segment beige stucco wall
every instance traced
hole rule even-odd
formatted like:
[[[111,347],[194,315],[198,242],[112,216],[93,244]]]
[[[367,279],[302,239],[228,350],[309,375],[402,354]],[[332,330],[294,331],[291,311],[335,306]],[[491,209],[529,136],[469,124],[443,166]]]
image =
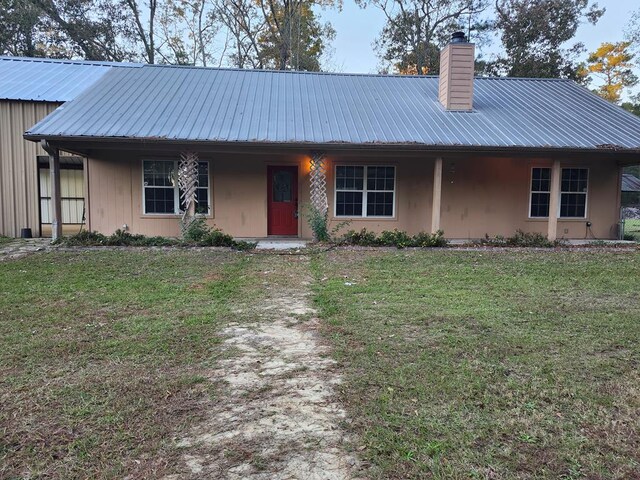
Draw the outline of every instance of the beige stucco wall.
[[[547,234],[547,219],[529,219],[529,188],[532,167],[551,167],[552,161],[544,159],[498,158],[487,158],[482,160],[445,160],[443,165],[442,228],[448,238],[480,238],[486,234],[510,236],[518,229],[528,232]],[[586,222],[591,220],[593,237],[606,239],[616,238],[619,213],[619,188],[620,169],[614,162],[598,160],[585,161],[565,160],[560,162],[562,167],[584,167],[589,169],[587,205],[587,219],[558,219],[558,237],[574,239],[592,238],[591,232],[587,232]]]
[[[22,136],[24,132],[58,107],[59,103],[0,101],[0,235],[11,236],[19,236],[21,228],[31,228],[35,236],[40,235],[37,163],[37,155],[47,155],[37,143],[24,140]]]
[[[485,235],[512,235],[516,229],[547,234],[547,221],[528,219],[530,174],[532,166],[551,166],[550,160],[495,158],[444,159],[443,170],[441,225],[447,238],[479,238]],[[217,154],[201,155],[201,159],[210,161],[213,211],[206,221],[237,237],[263,237],[267,235],[267,165],[297,164],[299,168],[299,202],[302,207],[309,203],[309,158],[302,154]],[[174,215],[160,216],[142,215],[142,158],[176,158],[121,152],[95,154],[88,162],[89,197],[88,201],[89,229],[110,233],[126,224],[132,232],[153,235],[175,236],[179,234],[178,217]],[[334,217],[334,168],[336,164],[372,164],[396,166],[396,211],[393,219],[353,219],[343,230],[365,228],[376,231],[398,229],[413,233],[430,230],[434,158],[424,155],[407,157],[350,154],[327,156],[328,192],[331,228],[346,219]],[[590,169],[587,219],[577,220],[559,220],[558,236],[568,238],[583,238],[587,237],[586,220],[591,221],[593,234],[598,238],[615,238],[619,207],[619,169],[613,161],[563,161],[563,166],[584,166]],[[311,232],[302,215],[298,234],[304,238],[311,238]]]

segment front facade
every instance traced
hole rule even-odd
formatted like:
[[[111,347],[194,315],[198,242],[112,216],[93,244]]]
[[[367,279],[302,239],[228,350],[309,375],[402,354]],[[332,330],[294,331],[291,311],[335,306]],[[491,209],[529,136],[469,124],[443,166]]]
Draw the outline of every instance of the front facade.
[[[440,77],[329,74],[155,66],[112,70],[84,93],[27,131],[24,138],[44,143],[54,166],[61,150],[85,158],[87,229],[109,234],[118,229],[149,235],[178,236],[182,206],[177,174],[181,155],[199,158],[196,213],[234,237],[288,236],[309,238],[313,235],[305,218],[311,205],[328,216],[330,228],[380,231],[397,229],[411,233],[444,231],[446,238],[463,239],[513,235],[516,230],[542,233],[550,239],[613,239],[619,236],[621,168],[640,162],[640,120],[567,80],[474,78],[474,48],[458,36],[442,52]]]
[[[553,158],[453,155],[439,157],[417,153],[345,152],[325,152],[321,159],[326,175],[326,192],[330,229],[342,224],[341,231],[364,228],[375,231],[399,229],[412,234],[442,229],[448,238],[469,239],[498,235],[511,236],[517,229],[548,235]],[[309,239],[312,235],[306,217],[311,201],[314,153],[275,151],[271,153],[246,152],[228,153],[218,152],[200,153],[200,177],[197,208],[209,224],[239,237],[295,236]],[[118,152],[101,151],[89,157],[87,167],[88,183],[88,229],[108,233],[123,228],[146,235],[179,236],[180,202],[176,179],[177,162],[180,153]],[[572,239],[617,239],[619,223],[620,168],[613,162],[601,159],[560,158],[561,180],[557,210],[556,237]],[[441,175],[437,174],[438,158],[442,158]]]

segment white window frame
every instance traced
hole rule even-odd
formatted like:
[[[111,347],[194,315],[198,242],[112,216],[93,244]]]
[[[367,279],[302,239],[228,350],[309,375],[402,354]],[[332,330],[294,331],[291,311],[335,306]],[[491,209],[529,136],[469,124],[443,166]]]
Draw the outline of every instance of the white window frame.
[[[178,216],[182,214],[180,208],[179,187],[177,177],[179,160],[164,159],[160,158],[147,158],[142,160],[141,165],[142,174],[141,178],[142,192],[142,211],[144,216]],[[168,189],[170,187],[162,187],[145,185],[144,174],[144,166],[145,162],[174,162],[174,170],[176,173],[176,182],[173,187],[174,191],[174,213],[146,213],[146,188],[164,188]],[[209,210],[206,214],[197,214],[198,216],[207,217],[211,217],[212,215],[213,207],[211,203],[211,163],[207,160],[198,160],[198,163],[207,163],[208,167],[208,175],[207,198]]]
[[[556,218],[565,220],[578,219],[584,219],[588,218],[588,208],[590,185],[590,171],[588,167],[576,166],[566,166],[560,168],[560,189],[556,214]],[[569,169],[578,169],[587,171],[587,188],[586,192],[568,192],[562,191],[562,172]],[[563,194],[585,194],[585,214],[581,217],[575,217],[561,216],[562,198]],[[548,216],[544,217],[535,217],[531,216],[531,205],[533,193],[549,193],[551,196],[551,189],[549,192],[537,191],[532,191],[533,169],[538,168],[545,168],[552,171],[552,168],[547,166],[537,166],[532,166],[529,181],[529,195],[528,218],[533,220],[540,219],[545,219],[549,218]]]
[[[334,190],[333,200],[334,208],[333,210],[334,218],[352,218],[356,219],[363,218],[384,219],[391,220],[396,218],[396,213],[397,169],[395,165],[390,165],[386,164],[382,165],[372,164],[368,165],[342,163],[335,164],[333,172],[334,176],[333,182]],[[387,190],[371,190],[371,192],[386,193],[393,193],[392,210],[392,216],[381,216],[367,215],[367,186],[368,167],[377,168],[382,167],[393,168],[394,174],[394,180],[393,191]],[[338,190],[337,185],[337,167],[363,167],[363,190]],[[343,192],[362,192],[362,215],[337,215],[337,195],[338,191]]]
[[[528,216],[529,219],[545,219],[549,216],[532,216],[531,213],[532,201],[532,197],[534,193],[548,193],[550,199],[551,195],[551,179],[550,182],[550,190],[545,192],[546,191],[535,191],[532,189],[533,173],[533,169],[545,169],[549,170],[551,175],[551,167],[533,165],[530,170],[529,187],[529,193]]]
[[[558,208],[557,217],[560,219],[586,219],[588,215],[589,186],[590,182],[590,172],[589,168],[585,167],[577,166],[567,166],[561,168],[560,177],[560,193],[558,201]],[[587,171],[586,190],[585,192],[576,192],[566,191],[566,192],[562,190],[562,172],[565,170],[571,170],[569,169],[585,170]],[[562,198],[563,194],[583,194],[585,197],[585,206],[584,215],[579,217],[569,216],[564,216],[564,217],[560,215],[562,203]]]

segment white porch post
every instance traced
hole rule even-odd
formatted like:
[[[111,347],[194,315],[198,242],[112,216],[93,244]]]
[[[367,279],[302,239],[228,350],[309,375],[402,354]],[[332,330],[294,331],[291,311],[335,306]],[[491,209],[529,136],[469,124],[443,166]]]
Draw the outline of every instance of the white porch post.
[[[548,240],[553,241],[557,240],[557,225],[560,196],[561,168],[560,160],[554,160],[551,171],[550,188],[549,214],[548,217],[548,231],[547,236]]]
[[[441,229],[441,204],[442,182],[442,176],[443,160],[441,156],[435,159],[434,167],[432,208],[431,221],[431,233],[435,233]]]
[[[311,156],[310,169],[310,198],[312,206],[320,212],[321,214],[326,215],[328,211],[327,186],[326,179],[326,173],[325,156],[324,152],[313,152]]]
[[[46,140],[41,140],[41,146],[49,155],[49,163],[51,190],[51,213],[52,235],[52,241],[58,240],[62,235],[61,193],[60,170],[60,166],[59,149],[51,146],[49,144]]]

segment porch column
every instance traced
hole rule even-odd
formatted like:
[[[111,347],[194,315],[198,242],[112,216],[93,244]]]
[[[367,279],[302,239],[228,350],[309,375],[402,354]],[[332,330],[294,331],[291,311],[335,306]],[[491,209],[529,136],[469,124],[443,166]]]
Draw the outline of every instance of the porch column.
[[[49,164],[51,188],[51,212],[52,216],[51,220],[52,228],[52,241],[58,240],[62,235],[61,193],[60,170],[60,166],[59,149],[54,147],[50,146],[46,140],[42,140],[41,145],[45,151],[49,154]]]
[[[313,152],[311,156],[310,167],[310,198],[312,206],[320,212],[321,214],[326,215],[328,211],[327,186],[326,183],[326,173],[325,156],[324,152]]]
[[[551,241],[555,241],[557,238],[557,229],[558,211],[560,195],[561,167],[559,160],[554,160],[551,171],[550,188],[549,214],[548,217],[548,229],[547,238]]]
[[[443,159],[439,157],[435,159],[434,168],[433,189],[431,233],[435,233],[441,229],[441,202],[442,180]]]

